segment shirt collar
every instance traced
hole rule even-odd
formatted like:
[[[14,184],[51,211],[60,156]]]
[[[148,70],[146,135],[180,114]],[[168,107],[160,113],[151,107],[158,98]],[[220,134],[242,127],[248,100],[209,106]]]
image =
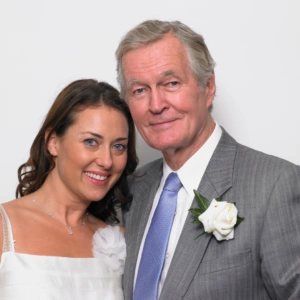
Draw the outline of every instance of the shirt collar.
[[[222,133],[221,127],[216,123],[216,125],[211,135],[198,151],[194,153],[176,173],[180,179],[183,186],[191,198],[192,199],[194,198],[194,194],[193,190],[198,188],[200,182],[202,178],[208,164],[214,152],[221,137]],[[165,184],[164,183],[168,175],[173,171],[167,164],[164,159],[163,168],[163,177],[161,183]],[[197,171],[197,176],[194,175]]]

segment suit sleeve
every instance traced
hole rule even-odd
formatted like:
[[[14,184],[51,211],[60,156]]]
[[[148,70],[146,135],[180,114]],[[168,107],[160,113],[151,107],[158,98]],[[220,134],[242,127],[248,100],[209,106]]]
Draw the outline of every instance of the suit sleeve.
[[[290,166],[282,171],[276,182],[271,193],[267,210],[265,216],[263,229],[261,237],[260,247],[262,274],[267,291],[272,299],[300,299],[300,167],[296,166]]]

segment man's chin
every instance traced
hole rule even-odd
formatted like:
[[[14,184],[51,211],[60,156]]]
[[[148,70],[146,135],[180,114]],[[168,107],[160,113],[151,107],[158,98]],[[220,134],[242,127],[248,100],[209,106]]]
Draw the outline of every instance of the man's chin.
[[[163,153],[167,153],[171,151],[172,151],[172,152],[176,150],[177,146],[178,145],[174,145],[171,143],[159,143],[155,142],[157,143],[148,144],[150,147]]]

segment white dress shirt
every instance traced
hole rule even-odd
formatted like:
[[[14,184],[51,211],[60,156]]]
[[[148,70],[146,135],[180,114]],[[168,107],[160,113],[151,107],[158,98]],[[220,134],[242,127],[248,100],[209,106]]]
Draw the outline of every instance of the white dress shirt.
[[[178,192],[176,213],[173,222],[168,244],[167,252],[164,265],[161,276],[159,286],[159,295],[161,291],[169,268],[182,230],[194,197],[193,189],[197,189],[208,164],[221,137],[222,133],[220,126],[216,123],[215,129],[209,138],[201,148],[176,172],[183,186]],[[166,179],[173,170],[164,161],[163,166],[163,175],[158,189],[155,196],[152,207],[145,230],[138,255],[134,282],[136,282],[136,278],[145,241],[151,222],[154,213],[156,208]]]

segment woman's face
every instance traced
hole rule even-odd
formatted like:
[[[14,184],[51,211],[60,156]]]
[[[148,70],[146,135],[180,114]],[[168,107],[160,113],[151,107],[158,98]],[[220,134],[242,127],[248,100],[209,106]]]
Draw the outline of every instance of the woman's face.
[[[48,149],[55,157],[56,167],[49,173],[55,182],[55,186],[57,187],[73,200],[80,200],[96,201],[102,199],[117,181],[120,177],[127,163],[127,149],[129,129],[127,121],[124,115],[119,111],[113,108],[105,106],[87,108],[79,112],[75,116],[75,121],[61,138],[54,134],[51,136],[48,145]]]

